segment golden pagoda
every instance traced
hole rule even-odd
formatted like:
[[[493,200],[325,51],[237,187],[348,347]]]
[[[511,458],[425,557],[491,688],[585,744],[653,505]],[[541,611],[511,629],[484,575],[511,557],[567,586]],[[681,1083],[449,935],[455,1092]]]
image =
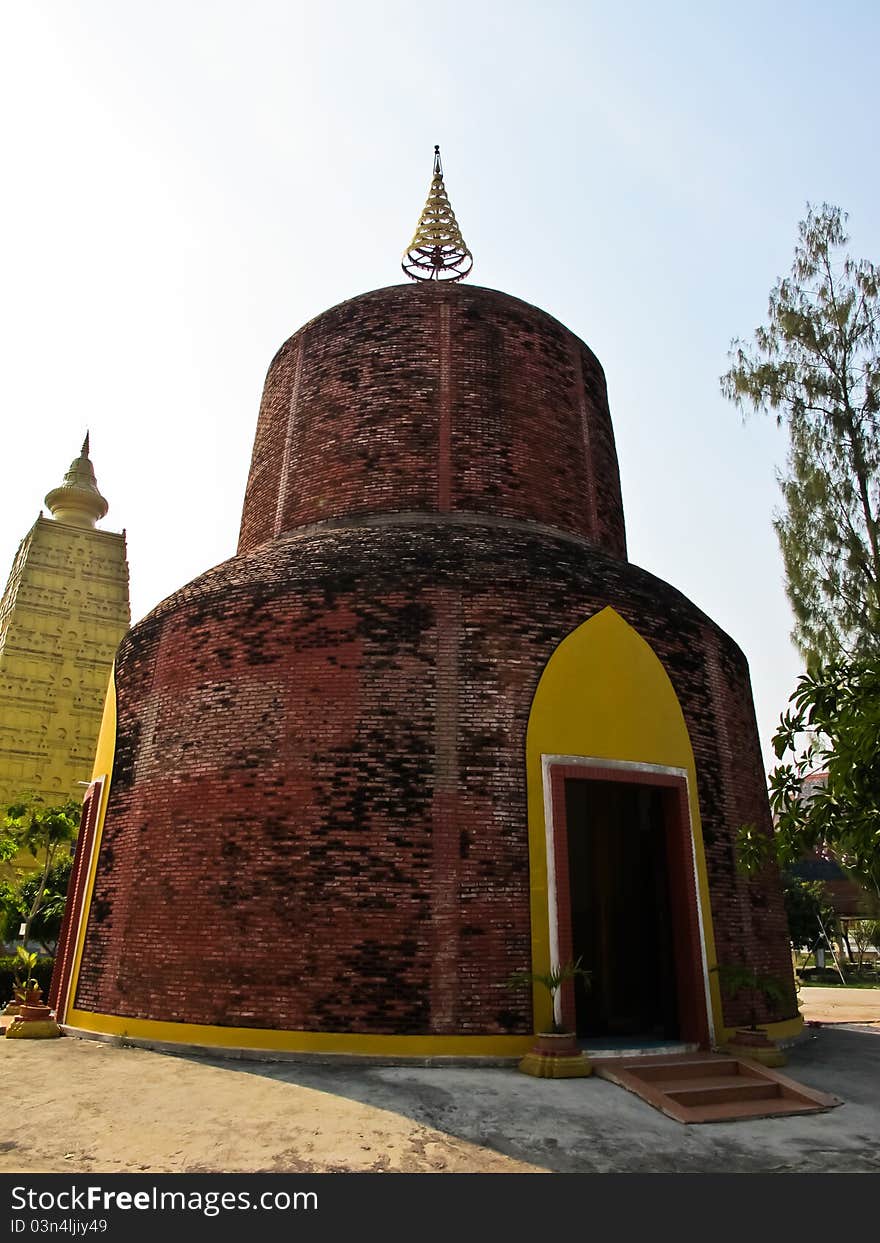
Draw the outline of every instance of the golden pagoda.
[[[0,605],[0,807],[31,791],[40,794],[48,803],[80,797],[90,776],[105,694],[117,645],[128,628],[130,616],[125,534],[100,530],[95,523],[107,514],[108,503],[98,490],[87,437],[63,479],[44,499],[52,517],[40,515],[19,546]]]

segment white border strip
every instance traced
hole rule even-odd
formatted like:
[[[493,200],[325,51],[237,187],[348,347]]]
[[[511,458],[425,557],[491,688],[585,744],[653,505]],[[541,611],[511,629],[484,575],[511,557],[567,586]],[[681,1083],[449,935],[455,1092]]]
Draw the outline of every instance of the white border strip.
[[[542,753],[541,759],[545,830],[550,953],[552,966],[558,962],[559,942],[557,895],[558,880],[556,874],[553,826],[554,822],[552,792],[551,769],[556,765],[613,769],[679,777],[685,780],[688,814],[688,825],[696,900],[705,1003],[710,1045],[715,1046],[716,1037],[711,998],[703,912],[690,800],[690,784],[688,770],[684,768],[594,757]],[[561,1002],[557,994],[557,1012]]]

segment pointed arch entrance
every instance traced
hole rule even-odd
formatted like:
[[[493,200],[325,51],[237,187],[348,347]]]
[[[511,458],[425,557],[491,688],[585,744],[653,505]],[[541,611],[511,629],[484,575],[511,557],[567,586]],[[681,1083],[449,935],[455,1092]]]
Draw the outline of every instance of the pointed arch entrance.
[[[708,967],[715,957],[693,753],[681,708],[667,673],[648,643],[611,608],[606,608],[565,637],[543,670],[532,704],[527,736],[533,970],[581,957],[593,974],[592,994],[586,999],[570,983],[560,990],[558,1018],[589,1040],[618,1035],[632,1039],[680,1039],[709,1045],[720,1022],[720,997]],[[535,1018],[538,1029],[550,1021],[549,1004],[541,989],[535,993]]]

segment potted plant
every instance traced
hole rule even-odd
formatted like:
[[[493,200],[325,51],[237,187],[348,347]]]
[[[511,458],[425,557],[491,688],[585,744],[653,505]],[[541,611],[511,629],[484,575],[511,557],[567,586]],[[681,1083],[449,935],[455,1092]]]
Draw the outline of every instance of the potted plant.
[[[592,1073],[592,1065],[578,1046],[575,1032],[565,1030],[556,1019],[556,995],[564,982],[582,979],[585,989],[590,987],[591,972],[581,967],[582,958],[577,960],[555,965],[547,972],[522,971],[513,973],[507,981],[507,987],[514,988],[537,984],[545,988],[549,994],[551,1011],[551,1031],[537,1033],[535,1045],[519,1063],[519,1069],[525,1073],[541,1077],[583,1077]]]
[[[16,960],[13,979],[13,997],[6,1007],[3,1013],[15,1016],[21,1014],[23,1007],[30,1007],[41,1004],[42,991],[33,973],[37,960],[37,955],[28,951],[22,946],[18,946],[15,955]]]
[[[17,965],[14,986],[14,1005],[11,1010],[15,1015],[12,1023],[6,1030],[6,1037],[37,1038],[59,1036],[61,1032],[53,1017],[51,1009],[42,1003],[42,990],[34,974],[38,959],[36,953],[30,952],[23,946],[18,946],[16,951]]]
[[[743,992],[748,993],[750,1022],[746,1027],[737,1027],[724,1046],[724,1051],[737,1054],[758,1061],[767,1066],[780,1066],[786,1064],[786,1057],[773,1039],[758,1025],[756,999],[760,994],[771,1009],[776,1010],[785,1000],[786,994],[780,979],[774,974],[760,972],[755,968],[743,964],[715,965],[711,970],[717,973],[722,993],[732,998]]]
[[[27,951],[24,946],[17,946],[16,957],[18,961],[14,985],[14,996],[22,1018],[31,1019],[45,1017],[44,1012],[48,1009],[42,1003],[42,989],[34,974],[38,958],[36,953]]]

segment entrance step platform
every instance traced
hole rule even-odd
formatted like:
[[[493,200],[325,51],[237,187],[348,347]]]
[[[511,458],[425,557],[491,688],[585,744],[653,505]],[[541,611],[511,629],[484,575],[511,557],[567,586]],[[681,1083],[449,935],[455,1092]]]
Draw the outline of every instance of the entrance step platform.
[[[610,1058],[641,1058],[661,1055],[665,1057],[682,1054],[699,1053],[699,1044],[674,1041],[660,1041],[655,1039],[635,1040],[630,1037],[589,1037],[578,1039],[578,1047],[592,1060]]]
[[[733,1121],[826,1111],[843,1103],[839,1098],[801,1085],[776,1071],[744,1058],[710,1053],[687,1053],[673,1055],[601,1058],[592,1060],[595,1074],[629,1090],[671,1118],[683,1124]]]

